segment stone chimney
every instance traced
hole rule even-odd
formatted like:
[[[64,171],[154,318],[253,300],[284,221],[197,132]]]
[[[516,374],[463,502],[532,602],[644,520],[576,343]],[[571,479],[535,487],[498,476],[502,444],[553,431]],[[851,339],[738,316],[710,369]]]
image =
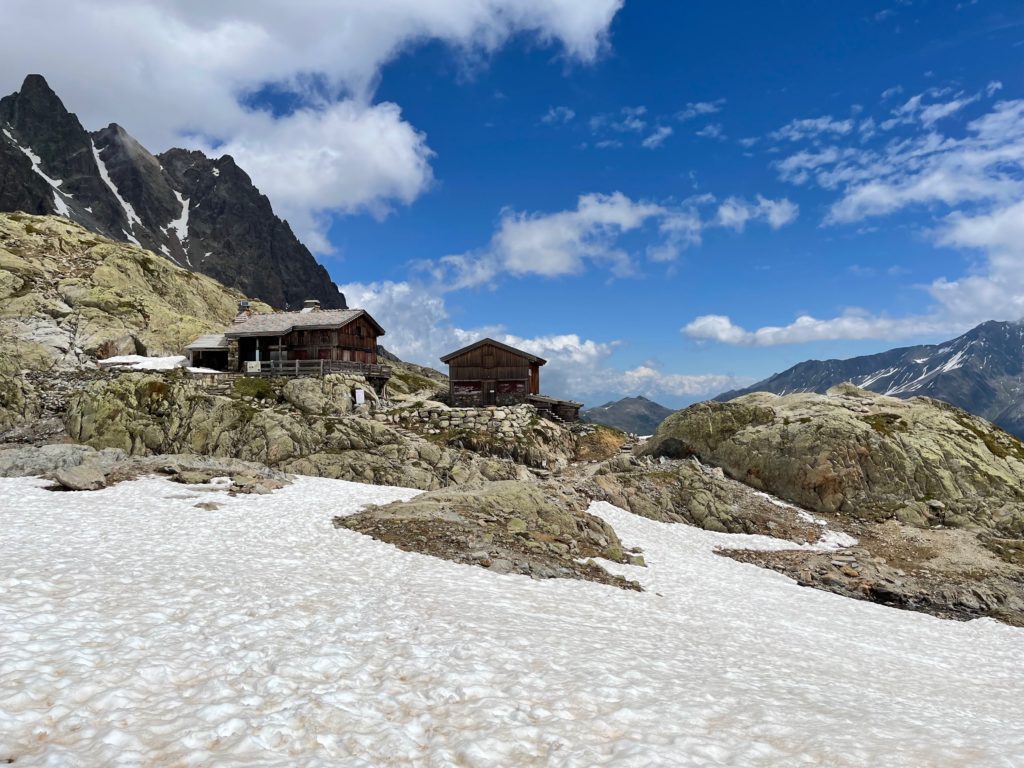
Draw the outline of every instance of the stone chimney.
[[[238,312],[234,320],[234,323],[240,323],[245,321],[252,314],[250,302],[247,300],[240,300],[238,303]]]
[[[303,308],[302,312],[313,312],[320,311],[321,307],[320,301],[316,299],[308,299],[304,301]]]

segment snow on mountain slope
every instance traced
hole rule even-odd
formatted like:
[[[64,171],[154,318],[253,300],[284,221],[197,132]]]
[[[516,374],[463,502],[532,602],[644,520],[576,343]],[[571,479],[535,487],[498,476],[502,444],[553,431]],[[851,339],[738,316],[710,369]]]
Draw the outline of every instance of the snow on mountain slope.
[[[899,397],[927,396],[943,400],[990,420],[1019,437],[1024,437],[1024,421],[1019,414],[1024,411],[1024,323],[988,321],[956,338],[940,344],[893,349],[881,353],[842,360],[806,361],[744,389],[731,391],[718,396],[717,400],[726,400],[757,391],[766,391],[781,394],[804,392],[824,393],[828,388],[845,381],[881,394]]]
[[[770,766],[1012,766],[1024,764],[1024,724],[1019,715],[1024,632],[992,621],[950,622],[805,589],[778,574],[713,555],[716,545],[785,547],[780,540],[719,534],[646,520],[601,503],[593,506],[629,544],[643,545],[650,568],[617,567],[646,584],[642,595],[577,580],[529,581],[405,552],[330,525],[332,516],[371,503],[411,497],[416,492],[304,477],[270,496],[236,496],[147,478],[92,493],[51,493],[39,479],[0,480],[0,757],[18,765],[471,766],[717,765]],[[222,505],[214,511],[196,508],[204,500]]]

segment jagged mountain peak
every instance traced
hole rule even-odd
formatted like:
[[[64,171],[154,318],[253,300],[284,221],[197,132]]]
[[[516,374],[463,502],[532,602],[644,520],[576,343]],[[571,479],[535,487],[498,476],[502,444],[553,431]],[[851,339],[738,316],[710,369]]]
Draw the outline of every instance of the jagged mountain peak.
[[[271,203],[229,154],[213,159],[196,150],[172,149],[154,156],[122,126],[115,122],[89,134],[40,75],[29,75],[19,91],[0,100],[0,210],[62,215],[104,236],[133,243],[162,254],[180,266],[203,273],[281,309],[298,306],[307,298],[318,298],[324,308],[345,308],[345,299],[327,273],[282,219],[275,215]]]

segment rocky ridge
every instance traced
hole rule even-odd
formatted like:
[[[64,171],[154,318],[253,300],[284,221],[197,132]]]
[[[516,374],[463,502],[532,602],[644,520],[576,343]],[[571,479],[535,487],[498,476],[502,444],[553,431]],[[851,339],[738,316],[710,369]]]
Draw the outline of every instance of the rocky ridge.
[[[1018,437],[1024,436],[1024,323],[988,321],[952,340],[938,344],[893,349],[882,353],[843,360],[806,361],[744,389],[727,392],[715,398],[723,401],[760,391],[784,394],[807,392],[824,393],[831,387],[847,381],[870,391],[902,398],[927,396],[942,400],[989,420]]]
[[[140,247],[109,241],[64,218],[0,213],[0,328],[7,344],[1,351],[18,370],[76,369],[91,364],[96,358],[122,354],[161,355],[180,354],[182,347],[201,333],[219,330],[231,323],[244,296],[203,275],[192,273]],[[270,311],[267,305],[254,304],[256,311]]]
[[[184,269],[208,275],[250,296],[282,309],[298,307],[307,298],[317,298],[325,308],[345,308],[345,299],[324,269],[296,237],[287,223],[274,214],[271,204],[229,154],[214,160],[197,151],[173,149],[153,155],[115,122],[99,131],[87,132],[40,75],[29,75],[19,91],[0,99],[0,211],[61,215],[106,238],[138,245],[161,255]]]
[[[584,410],[580,415],[581,419],[588,422],[602,424],[636,435],[651,435],[665,418],[674,411],[642,396],[629,397]]]

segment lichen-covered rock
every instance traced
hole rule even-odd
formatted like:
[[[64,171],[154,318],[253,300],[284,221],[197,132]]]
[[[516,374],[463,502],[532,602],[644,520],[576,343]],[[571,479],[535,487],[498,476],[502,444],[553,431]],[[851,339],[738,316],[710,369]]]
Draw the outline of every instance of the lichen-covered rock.
[[[84,462],[111,464],[123,460],[126,456],[125,452],[114,450],[98,451],[89,446],[68,444],[53,444],[37,447],[25,447],[9,448],[0,450],[0,477],[23,477],[48,475],[57,471],[78,466]]]
[[[410,500],[367,509],[355,515],[335,518],[335,525],[369,535],[404,549],[503,572],[519,573],[537,578],[565,577],[587,579],[638,590],[637,584],[611,574],[584,558],[600,557],[626,563],[630,559],[617,535],[610,525],[586,511],[588,504],[584,497],[563,486],[526,482],[488,482],[472,490],[444,489],[424,494]]]
[[[693,459],[653,463],[627,459],[601,465],[591,481],[580,485],[590,497],[606,501],[641,516],[660,521],[683,523],[719,532],[769,535],[799,542],[816,542],[823,530],[793,506],[776,503],[718,471]]]
[[[18,344],[18,367],[41,369],[57,366],[73,367],[88,363],[92,357],[120,354],[165,355],[180,354],[184,345],[202,333],[220,330],[232,321],[242,295],[205,276],[178,267],[168,259],[132,245],[107,240],[60,216],[45,217],[11,213],[0,215],[0,334],[7,344]],[[253,303],[257,311],[270,311],[266,305]]]
[[[58,485],[67,490],[76,491],[89,491],[101,489],[107,485],[107,473],[100,464],[92,462],[86,462],[76,466],[57,470],[51,477]]]
[[[987,422],[939,401],[923,398],[899,400],[845,385],[831,389],[826,395],[800,394],[781,396],[758,392],[726,403],[703,402],[669,416],[642,450],[647,456],[677,458],[694,455],[748,485],[769,492],[808,509],[876,521],[898,518],[911,524],[992,529],[1016,537],[1024,519],[1024,444]]]
[[[366,402],[375,406],[380,404],[375,391],[363,378],[336,374],[330,374],[322,377],[310,377],[289,379],[282,389],[282,397],[303,413],[326,416],[347,414],[352,411],[355,405],[355,389],[363,389]]]
[[[69,398],[66,427],[72,438],[95,448],[116,448],[133,455],[183,453],[234,458],[257,462],[289,472],[378,484],[430,489],[491,477],[517,478],[522,470],[509,462],[484,461],[472,455],[439,446],[370,419],[305,412],[287,402],[264,402],[209,394],[198,382],[181,375],[146,374],[140,373],[115,376],[91,382]],[[308,409],[330,411],[326,398],[341,381],[326,382],[321,390],[312,385],[299,399]]]

